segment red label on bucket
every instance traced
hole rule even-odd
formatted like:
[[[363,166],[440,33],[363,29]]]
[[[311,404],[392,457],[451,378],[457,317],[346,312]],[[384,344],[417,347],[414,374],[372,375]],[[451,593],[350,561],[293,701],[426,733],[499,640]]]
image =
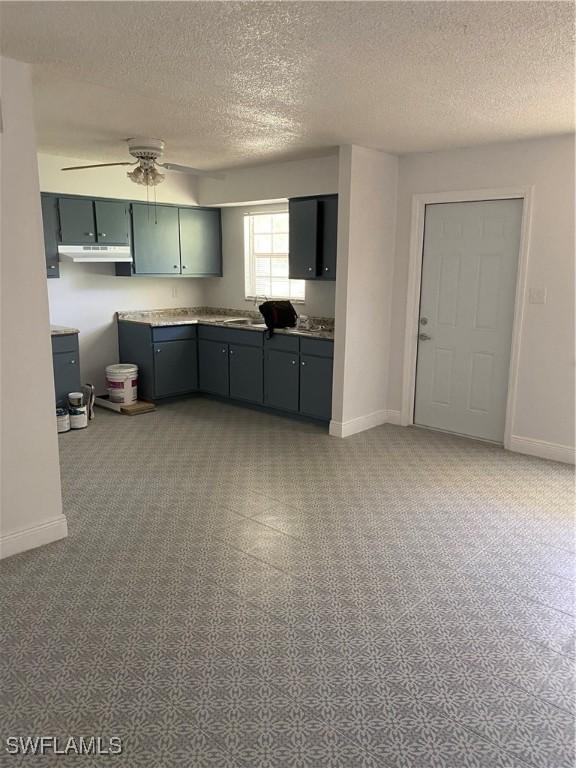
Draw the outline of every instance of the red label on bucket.
[[[108,380],[107,379],[107,384],[108,388],[118,389],[120,388],[124,389],[124,382],[116,382]]]

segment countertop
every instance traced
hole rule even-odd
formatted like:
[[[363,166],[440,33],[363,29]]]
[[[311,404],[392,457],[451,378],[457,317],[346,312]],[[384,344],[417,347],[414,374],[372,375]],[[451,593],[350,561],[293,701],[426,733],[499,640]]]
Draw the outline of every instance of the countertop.
[[[51,336],[68,335],[75,335],[79,334],[79,330],[75,328],[68,327],[56,325],[51,325],[50,328]]]
[[[117,319],[120,321],[144,324],[155,327],[160,327],[195,324],[206,324],[231,328],[239,328],[256,332],[264,332],[266,328],[263,322],[252,325],[236,325],[230,321],[248,318],[255,320],[263,318],[257,313],[237,313],[233,310],[214,310],[214,312],[207,312],[200,309],[169,309],[167,310],[158,310],[117,312]],[[330,340],[334,340],[334,329],[327,324],[333,324],[333,319],[315,318],[311,329],[276,329],[273,333],[320,338]],[[316,329],[314,325],[322,325]],[[324,319],[324,323],[317,321]]]

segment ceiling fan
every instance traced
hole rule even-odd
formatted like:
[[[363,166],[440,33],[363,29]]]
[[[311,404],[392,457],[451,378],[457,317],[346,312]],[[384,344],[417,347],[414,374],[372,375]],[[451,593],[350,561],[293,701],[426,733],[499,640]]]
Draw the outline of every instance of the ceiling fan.
[[[165,144],[163,140],[140,137],[127,139],[128,151],[137,160],[131,161],[78,166],[61,168],[62,171],[80,170],[103,167],[122,166],[137,166],[132,170],[127,172],[127,176],[134,182],[146,186],[155,186],[164,181],[165,175],[159,169],[178,172],[200,177],[206,177],[224,179],[224,174],[214,171],[206,171],[173,163],[160,162],[164,152]]]

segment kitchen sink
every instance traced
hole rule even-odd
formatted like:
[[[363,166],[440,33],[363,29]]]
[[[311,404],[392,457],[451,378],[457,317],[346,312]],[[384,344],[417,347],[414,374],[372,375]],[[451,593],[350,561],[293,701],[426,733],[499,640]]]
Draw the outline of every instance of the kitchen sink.
[[[262,328],[266,327],[264,323],[260,319],[250,318],[234,318],[225,320],[222,322],[229,325],[248,326]]]

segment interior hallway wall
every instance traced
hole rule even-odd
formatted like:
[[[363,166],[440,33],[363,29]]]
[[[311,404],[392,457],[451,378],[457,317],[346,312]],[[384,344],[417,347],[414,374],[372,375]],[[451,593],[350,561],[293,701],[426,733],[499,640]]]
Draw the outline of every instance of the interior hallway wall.
[[[3,131],[0,135],[1,170],[1,407],[2,419],[1,442],[1,481],[0,556],[5,557],[67,536],[67,523],[62,511],[57,433],[53,391],[53,376],[46,277],[34,123],[30,66],[5,58],[0,58]]]
[[[336,285],[336,325],[332,420],[330,426],[331,435],[344,437],[388,421],[387,400],[388,362],[390,351],[390,319],[395,245],[396,203],[398,176],[398,157],[357,146],[344,146],[340,150],[337,280]]]
[[[533,206],[527,276],[527,296],[520,343],[517,401],[512,427],[512,449],[569,461],[574,459],[575,355],[574,318],[575,214],[574,135],[510,143],[459,150],[401,156],[398,200],[397,247],[394,272],[388,408],[396,412],[400,411],[402,398],[402,378],[412,199],[412,195],[430,192],[527,187],[533,187]],[[530,293],[542,289],[546,290],[546,303],[532,303]]]

